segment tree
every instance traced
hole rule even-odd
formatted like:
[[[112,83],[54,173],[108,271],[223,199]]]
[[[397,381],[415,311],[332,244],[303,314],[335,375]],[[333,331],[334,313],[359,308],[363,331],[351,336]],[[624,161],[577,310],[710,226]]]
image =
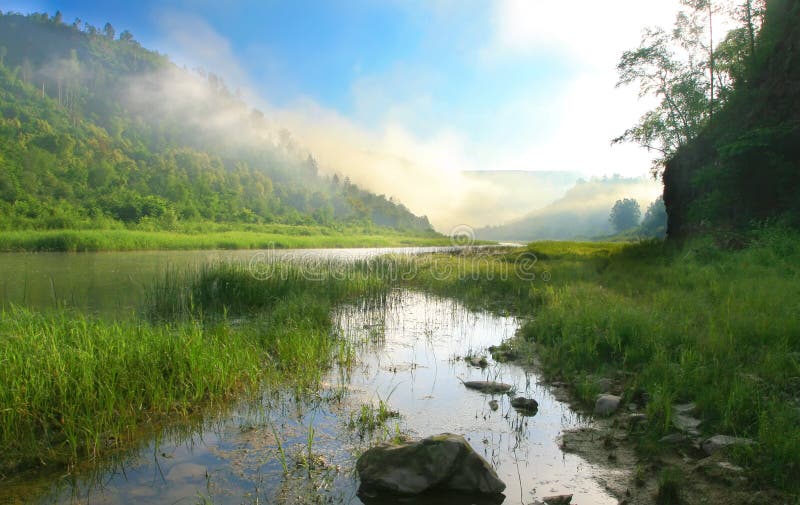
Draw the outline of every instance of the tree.
[[[692,38],[697,37],[698,42],[696,46],[707,54],[708,59],[706,63],[709,76],[708,84],[709,88],[708,99],[708,115],[709,119],[713,119],[714,107],[716,95],[715,92],[715,76],[714,43],[713,33],[714,25],[714,16],[717,11],[712,0],[681,0],[681,4],[693,10],[688,17],[693,25],[690,33]],[[695,28],[702,23],[708,27],[708,45],[704,44],[700,40],[703,30]]]
[[[108,39],[113,40],[115,37],[115,31],[114,27],[109,23],[111,22],[107,22],[104,26],[103,30],[104,34]]]
[[[755,35],[762,22],[764,0],[744,0],[733,10],[722,10],[722,0],[681,0],[681,4],[688,8],[678,13],[672,30],[668,32],[661,28],[646,28],[638,48],[624,52],[617,66],[619,77],[617,87],[638,83],[640,98],[649,95],[659,98],[658,106],[642,116],[636,124],[614,139],[611,143],[632,142],[659,153],[652,166],[653,176],[660,174],[665,162],[682,146],[695,137],[712,118],[716,109],[727,100],[735,83],[743,77],[745,54],[753,55],[755,51]],[[717,17],[725,12],[741,26],[731,31],[718,46],[714,46],[714,30],[717,25]]]
[[[666,232],[667,216],[666,208],[662,197],[660,196],[648,206],[641,223],[640,228],[643,235],[654,237],[664,237]]]
[[[127,42],[129,42],[133,41],[134,37],[132,33],[128,30],[124,30],[120,35],[120,40]]]
[[[670,34],[659,28],[645,30],[641,44],[637,49],[624,52],[617,66],[619,77],[617,87],[634,83],[639,83],[639,97],[654,95],[660,99],[659,105],[641,117],[638,123],[613,140],[612,143],[635,142],[650,150],[658,151],[662,155],[654,161],[653,172],[657,175],[666,160],[679,148],[695,136],[703,126],[707,110],[702,71],[691,58],[682,58],[675,54],[676,45],[692,53],[694,43],[685,34],[689,31],[686,18],[680,17],[676,23],[677,28]]]
[[[636,227],[639,223],[641,215],[641,210],[637,200],[626,198],[616,202],[613,207],[609,219],[617,232],[621,232]]]
[[[7,54],[7,48],[4,46],[0,46],[0,67],[4,66],[4,59]]]

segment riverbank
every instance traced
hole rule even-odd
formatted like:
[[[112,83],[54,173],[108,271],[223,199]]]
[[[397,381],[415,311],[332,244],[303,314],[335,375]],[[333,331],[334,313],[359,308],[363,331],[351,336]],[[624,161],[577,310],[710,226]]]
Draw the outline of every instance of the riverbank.
[[[722,435],[748,440],[723,451],[733,464],[741,467],[745,490],[777,488],[796,496],[799,490],[795,477],[800,464],[800,319],[796,318],[800,295],[800,236],[793,232],[769,227],[737,237],[702,237],[683,243],[597,244],[539,243],[508,255],[506,263],[527,254],[535,257],[536,270],[545,275],[532,282],[517,280],[499,289],[501,283],[479,281],[453,291],[481,303],[476,291],[493,304],[503,292],[518,293],[506,306],[529,318],[511,344],[519,356],[530,361],[537,359],[549,380],[562,384],[591,412],[598,393],[619,394],[622,410],[632,403],[643,423],[629,439],[640,458],[644,468],[655,471],[657,479],[676,485],[681,495],[681,480],[693,478],[684,473],[670,474],[670,456],[692,457],[692,469],[706,454],[697,447],[711,436]],[[695,434],[686,429],[686,419],[700,423]],[[694,404],[689,412],[680,410],[687,404]]]
[[[259,230],[225,230],[182,232],[131,230],[123,229],[97,230],[31,230],[5,231],[0,234],[0,252],[70,252],[115,251],[172,250],[252,249],[339,248],[430,246],[452,246],[450,238],[436,233],[420,235],[387,229],[353,231],[349,230],[342,231],[324,227],[276,225]]]
[[[65,309],[37,312],[13,307],[0,313],[0,442],[0,479],[31,468],[72,466],[136,444],[137,427],[169,419],[173,424],[193,413],[272,388],[315,391],[323,374],[335,362],[346,370],[353,351],[343,340],[332,338],[330,313],[336,304],[363,296],[379,303],[386,288],[383,283],[334,278],[323,281],[307,279],[295,264],[280,263],[283,276],[257,280],[246,264],[222,264],[167,274],[149,286],[145,304],[129,319],[110,321]]]

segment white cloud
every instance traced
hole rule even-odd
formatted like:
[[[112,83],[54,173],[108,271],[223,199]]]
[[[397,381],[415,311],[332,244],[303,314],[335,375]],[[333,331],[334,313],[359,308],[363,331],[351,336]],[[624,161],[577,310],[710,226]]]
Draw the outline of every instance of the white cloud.
[[[581,65],[607,66],[609,62],[613,65],[622,51],[637,44],[643,27],[654,25],[671,25],[679,5],[678,0],[616,0],[608,1],[586,0],[575,0],[554,2],[549,0],[497,0],[491,20],[495,34],[487,49],[490,53],[501,52],[515,52],[520,53],[543,50],[562,53],[578,60]]]

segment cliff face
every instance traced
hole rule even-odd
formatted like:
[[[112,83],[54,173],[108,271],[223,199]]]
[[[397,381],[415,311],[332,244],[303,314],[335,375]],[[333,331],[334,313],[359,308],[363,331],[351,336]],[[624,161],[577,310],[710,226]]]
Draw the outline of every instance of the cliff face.
[[[740,84],[725,108],[717,113],[712,122],[696,139],[679,150],[667,164],[664,174],[664,199],[668,214],[668,237],[679,237],[712,228],[741,226],[751,222],[772,218],[782,218],[795,225],[800,225],[800,0],[775,0],[769,2],[766,21],[759,37],[758,49],[749,69],[747,82]]]

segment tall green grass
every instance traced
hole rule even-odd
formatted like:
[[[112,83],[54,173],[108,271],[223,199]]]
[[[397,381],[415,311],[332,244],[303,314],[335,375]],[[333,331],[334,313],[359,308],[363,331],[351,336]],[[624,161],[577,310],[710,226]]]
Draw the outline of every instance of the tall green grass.
[[[436,234],[408,234],[389,229],[369,230],[359,233],[350,233],[322,227],[299,227],[284,226],[268,228],[264,231],[221,231],[189,233],[117,229],[109,230],[32,230],[4,231],[0,236],[0,251],[52,251],[75,252],[98,251],[168,250],[237,249],[299,248],[335,248],[425,246],[451,245],[449,238]]]
[[[708,237],[681,244],[649,242],[582,254],[578,245],[532,244],[528,250],[539,253],[541,268],[550,271],[550,283],[531,283],[525,298],[531,319],[523,328],[521,340],[534,347],[549,372],[581,383],[588,375],[625,377],[626,394],[631,398],[638,389],[651,395],[648,412],[653,439],[671,430],[671,404],[690,401],[697,403],[703,431],[708,435],[719,433],[754,438],[759,444],[738,453],[739,461],[747,464],[760,479],[783,488],[798,489],[796,478],[800,468],[800,237],[792,231],[769,229],[754,232],[749,246],[740,250],[723,250]]]
[[[132,442],[139,424],[187,414],[270,385],[314,387],[335,358],[343,363],[352,360],[352,350],[332,333],[330,314],[334,303],[361,296],[380,301],[385,290],[373,276],[350,280],[304,281],[293,266],[286,269],[287,275],[269,281],[255,279],[245,264],[224,264],[170,275],[150,289],[143,319],[110,322],[67,311],[45,314],[14,308],[0,314],[0,448],[0,474],[40,464],[67,463],[94,457],[113,447]]]

